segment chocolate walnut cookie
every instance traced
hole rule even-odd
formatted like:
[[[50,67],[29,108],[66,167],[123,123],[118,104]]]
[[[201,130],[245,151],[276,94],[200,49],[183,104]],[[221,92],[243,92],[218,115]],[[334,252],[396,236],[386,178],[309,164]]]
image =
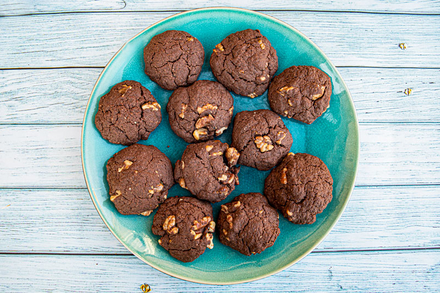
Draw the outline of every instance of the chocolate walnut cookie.
[[[332,198],[333,180],[327,166],[318,158],[312,155],[299,153],[295,154],[289,153],[281,163],[281,164],[274,169],[265,180],[264,193],[271,205],[281,211],[284,216],[293,223],[298,224],[313,224],[316,220],[316,215],[324,210]]]
[[[275,113],[269,110],[257,110],[255,111],[246,111],[240,112],[235,116],[234,125],[232,136],[232,146],[236,148],[240,154],[239,164],[256,168],[259,170],[269,170],[281,161],[284,156],[289,152],[293,142],[292,136],[280,117]]]
[[[248,29],[231,34],[214,48],[210,59],[210,63],[212,71],[217,80],[230,90],[239,95],[247,96],[253,98],[263,94],[268,87],[270,81],[276,72],[278,67],[278,58],[275,50],[271,45],[268,39],[261,34],[259,30],[254,30]]]
[[[159,243],[163,248],[169,251],[170,255],[179,260],[185,262],[189,262],[193,261],[203,254],[206,248],[213,249],[213,233],[215,229],[215,223],[213,219],[212,207],[208,202],[202,201],[192,197],[171,197],[164,202],[159,208],[153,219],[152,230],[153,234],[161,236]]]
[[[224,199],[235,189],[235,185],[239,185],[238,177],[239,167],[235,167],[240,156],[236,149],[228,146],[229,145],[217,140],[210,140],[210,141],[193,144],[188,145],[183,154],[181,159],[176,162],[174,173],[174,177],[181,187],[187,189],[199,199],[206,200],[213,203],[218,202]]]
[[[170,160],[160,150],[153,146],[147,146],[139,144],[134,144],[118,152],[111,158],[107,161],[107,179],[109,187],[110,199],[120,213],[125,215],[136,214],[147,216],[161,203],[167,198],[168,190],[174,183],[172,166]]]
[[[310,124],[323,114],[329,106],[332,90],[332,86],[330,77],[318,68],[310,66],[293,66],[283,71],[282,73],[275,77],[269,88],[268,99],[272,110],[281,115],[301,121],[305,123]]]
[[[193,85],[176,89],[171,96],[167,105],[167,111],[169,115],[170,126],[175,133],[189,143],[208,140],[220,135],[226,130],[231,121],[233,113],[233,99],[231,95],[220,83],[206,80],[198,80]]]
[[[101,97],[95,119],[95,124],[102,137],[112,143],[118,144],[129,145],[148,138],[150,134],[161,123],[161,107],[148,89],[142,86],[139,82],[127,80],[113,86],[110,92]]]
[[[204,60],[204,50],[202,45],[198,39],[183,31],[169,30],[153,37],[144,49],[145,73],[149,76],[151,80],[155,82],[161,87],[167,90],[173,90],[179,87],[187,86],[196,81],[201,71]]]
[[[270,206],[265,197],[259,193],[250,193],[246,194],[242,194],[235,198],[232,202],[222,205],[217,222],[219,238],[220,242],[248,256],[254,254],[260,253],[269,247],[273,245],[280,232],[279,225],[278,212],[274,208]]]

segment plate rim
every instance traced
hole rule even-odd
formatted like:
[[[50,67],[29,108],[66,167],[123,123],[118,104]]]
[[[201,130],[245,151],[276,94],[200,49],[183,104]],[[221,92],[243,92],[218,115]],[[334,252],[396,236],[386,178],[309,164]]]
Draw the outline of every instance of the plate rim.
[[[247,283],[262,279],[276,274],[284,270],[297,263],[310,254],[328,235],[332,230],[344,212],[351,198],[358,172],[360,148],[359,131],[359,124],[352,96],[344,80],[334,64],[320,48],[304,34],[289,24],[274,17],[257,11],[243,8],[223,6],[213,6],[188,10],[170,15],[150,25],[128,40],[123,45],[112,57],[107,63],[99,75],[90,93],[84,114],[81,133],[81,159],[83,174],[89,195],[98,214],[108,229],[113,235],[123,246],[140,260],[157,270],[170,276],[183,280],[201,284],[214,285],[229,285]],[[330,226],[328,230],[319,237],[317,242],[304,252],[303,255],[289,263],[277,269],[259,276],[236,281],[222,282],[217,282],[205,281],[193,278],[181,276],[163,269],[150,263],[128,247],[115,233],[109,226],[109,225],[98,208],[95,199],[94,193],[89,183],[84,160],[84,146],[85,122],[89,112],[92,98],[97,86],[108,67],[113,61],[128,44],[148,30],[172,18],[175,18],[185,14],[189,14],[203,10],[210,11],[239,11],[267,18],[295,32],[308,41],[310,45],[323,55],[330,66],[337,74],[345,89],[349,98],[349,105],[353,112],[353,116],[355,124],[355,132],[356,136],[353,147],[356,151],[356,159],[354,169],[354,176],[348,191],[348,196],[342,205],[334,221]]]

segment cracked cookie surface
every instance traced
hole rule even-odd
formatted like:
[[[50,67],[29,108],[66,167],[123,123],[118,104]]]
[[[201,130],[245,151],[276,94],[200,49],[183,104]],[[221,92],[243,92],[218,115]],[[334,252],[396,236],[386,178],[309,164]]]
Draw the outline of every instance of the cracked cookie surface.
[[[231,95],[224,86],[217,82],[205,80],[199,80],[188,87],[181,87],[175,90],[169,99],[167,106],[167,111],[169,115],[169,120],[171,128],[177,135],[189,143],[208,140],[220,135],[226,130],[231,121],[233,113],[233,99]]]
[[[237,113],[234,120],[234,125],[233,129],[231,146],[235,147],[240,154],[239,164],[248,166],[262,170],[269,170],[279,163],[282,159],[289,151],[293,142],[292,136],[279,115],[269,110],[258,110],[254,111],[245,111]]]
[[[248,30],[239,31],[228,36],[214,48],[210,59],[210,63],[212,71],[217,80],[230,90],[239,95],[246,96],[253,98],[263,94],[268,87],[270,81],[278,69],[278,58],[275,50],[271,45],[268,39],[261,34],[259,30],[255,30],[247,29]]]
[[[134,144],[116,153],[113,157],[109,159],[106,166],[107,170],[107,180],[109,188],[110,199],[120,213],[125,215],[136,214],[147,216],[161,203],[165,201],[168,193],[168,189],[174,184],[173,175],[173,171],[171,163],[167,156],[154,146],[147,146],[139,144]]]
[[[170,253],[171,256],[183,262],[191,262],[198,258],[208,248],[213,249],[213,233],[215,229],[215,223],[213,219],[212,207],[208,202],[199,200],[192,197],[170,197],[159,208],[154,217],[152,228],[152,233],[161,236],[159,244]]]
[[[310,124],[323,114],[329,106],[332,89],[331,79],[328,75],[316,67],[310,66],[293,66],[288,68],[274,78],[269,88],[268,97],[269,103],[272,110],[281,115],[301,121],[305,123]]]
[[[139,141],[148,139],[149,135],[161,123],[161,108],[149,90],[142,86],[139,82],[128,80],[114,85],[109,92],[101,97],[95,119],[95,124],[102,137],[112,143],[126,145],[130,145]]]
[[[239,158],[239,154],[235,148],[230,148],[227,143],[223,143],[217,139],[204,142],[191,144],[186,147],[181,159],[176,162],[174,173],[174,177],[181,187],[188,190],[199,199],[206,200],[213,203],[218,202],[224,199],[235,189],[235,185],[239,185],[238,177],[239,167],[235,166]]]
[[[204,60],[204,50],[202,45],[199,40],[192,36],[187,32],[174,30],[169,30],[153,37],[144,49],[145,72],[149,78],[165,90],[173,90],[179,87],[187,86],[196,81],[201,71]]]
[[[280,233],[278,212],[274,208],[270,206],[266,198],[261,193],[249,193],[247,194],[242,194],[235,198],[232,202],[222,205],[219,214],[217,222],[217,229],[220,242],[236,250],[245,255],[250,255],[260,253],[270,246],[272,246]]]
[[[264,189],[264,193],[271,205],[281,211],[284,216],[291,222],[297,224],[313,224],[316,220],[316,215],[320,213],[325,209],[332,199],[333,180],[327,167],[322,160],[312,155],[299,153],[295,154],[289,153],[281,163],[268,176],[265,181]]]

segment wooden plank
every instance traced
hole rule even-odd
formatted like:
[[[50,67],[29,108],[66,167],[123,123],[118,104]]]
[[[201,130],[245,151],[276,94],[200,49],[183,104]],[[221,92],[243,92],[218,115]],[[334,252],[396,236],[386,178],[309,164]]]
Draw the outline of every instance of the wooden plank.
[[[4,255],[0,256],[0,279],[0,290],[4,292],[141,292],[140,286],[146,282],[154,292],[265,292],[269,291],[286,292],[337,292],[345,290],[359,292],[433,292],[438,290],[440,274],[440,250],[428,250],[428,251],[378,252],[332,253],[312,253],[300,262],[273,276],[249,283],[223,286],[196,284],[168,276],[148,266],[133,256],[86,256],[32,255]]]
[[[41,190],[25,190],[7,189],[0,191],[0,248],[2,252],[24,253],[28,252],[53,253],[130,253],[111,233],[102,221],[93,204],[86,189]]]
[[[300,0],[292,1],[276,0],[269,2],[261,0],[247,1],[242,1],[238,5],[236,1],[230,0],[217,0],[215,6],[244,7],[255,10],[299,10],[322,11],[349,11],[399,13],[409,13],[432,14],[440,13],[440,5],[438,1],[432,0],[425,0],[411,1],[407,0],[393,1],[386,1],[373,0],[368,2],[360,0],[348,1],[336,1],[328,0],[312,1]],[[120,0],[93,1],[89,0],[75,1],[73,3],[59,0],[55,1],[40,1],[34,4],[24,0],[18,0],[3,6],[0,16],[42,13],[77,12],[94,11],[157,11],[194,9],[212,6],[212,3],[200,0],[184,1],[173,0],[165,2],[157,0],[148,1]]]
[[[0,124],[59,123],[82,123],[84,113],[88,98],[102,69],[76,68],[77,69],[29,70],[0,70],[0,100]],[[440,70],[436,69],[343,68],[338,68],[352,95],[360,122],[440,122],[440,104],[437,99],[440,94]],[[409,96],[404,93],[406,88],[411,88],[412,92]]]
[[[77,125],[4,125],[0,127],[0,157],[2,164],[0,171],[0,187],[28,188],[39,187],[65,187],[81,188],[85,187],[82,171],[80,153],[80,139],[81,127]],[[425,184],[440,184],[440,124],[423,124],[367,123],[360,125],[360,148],[359,171],[356,181],[357,185],[402,185]]]
[[[0,109],[0,123],[11,123],[15,124],[22,123],[26,124],[33,123],[82,123],[88,99],[95,83],[102,69],[65,69],[45,70],[4,70],[0,71]]]
[[[83,189],[40,190],[32,189],[2,189],[0,193],[0,253],[75,253],[86,254],[95,253],[121,254],[131,253],[120,244],[103,223],[90,200],[87,190]],[[315,252],[355,250],[425,248],[440,247],[440,216],[436,202],[440,193],[440,186],[425,186],[423,187],[395,187],[355,188],[349,204],[341,218],[327,238],[316,248]]]
[[[14,17],[0,17],[0,42],[2,46],[0,53],[0,68],[78,67],[97,66],[104,66],[121,46],[129,39],[153,23],[173,14],[169,12],[133,13],[97,13],[75,14],[39,15],[20,17],[20,22]],[[440,53],[436,46],[440,41],[440,16],[428,16],[346,13],[293,12],[274,12],[270,11],[266,13],[295,27],[317,44],[337,66],[414,67],[440,67]],[[407,49],[403,50],[398,47],[399,43],[406,43]]]

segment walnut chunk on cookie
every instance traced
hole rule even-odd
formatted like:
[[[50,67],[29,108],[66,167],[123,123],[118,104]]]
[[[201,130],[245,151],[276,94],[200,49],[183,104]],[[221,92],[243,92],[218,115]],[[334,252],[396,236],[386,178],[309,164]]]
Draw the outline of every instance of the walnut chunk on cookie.
[[[265,181],[264,189],[264,193],[271,205],[281,211],[284,216],[293,223],[298,224],[313,224],[316,220],[316,215],[320,213],[325,209],[332,199],[333,180],[327,167],[322,160],[312,155],[299,153],[295,154],[289,153],[281,163],[268,176]]]
[[[274,78],[269,88],[268,99],[272,110],[281,115],[301,121],[307,124],[311,124],[326,111],[329,106],[332,89],[331,79],[328,75],[316,67],[308,66],[293,66],[288,68]]]
[[[189,143],[204,141],[211,139],[222,134],[228,127],[232,119],[233,107],[233,98],[223,85],[214,81],[200,80],[188,87],[181,87],[175,90],[171,96],[167,105],[167,111],[169,115],[169,121],[171,129],[180,137]]]
[[[174,173],[174,177],[181,187],[187,189],[199,199],[206,200],[213,203],[218,202],[226,198],[235,188],[239,183],[238,177],[239,167],[234,166],[237,161],[239,154],[235,149],[231,149],[227,144],[217,140],[210,140],[210,141],[193,144],[188,145],[183,154],[181,159],[176,162]]]
[[[230,202],[221,206],[217,222],[217,229],[220,242],[238,251],[243,254],[248,256],[262,252],[267,248],[272,246],[280,233],[279,225],[278,212],[274,208],[270,206],[266,198],[261,193],[249,193],[247,194],[242,194],[235,198]]]
[[[102,137],[112,143],[117,144],[130,145],[142,140],[146,140],[154,129],[160,124],[162,118],[160,108],[160,106],[149,90],[142,86],[139,82],[128,80],[117,84],[106,94],[102,96],[99,102],[98,110],[95,116],[95,124]]]
[[[161,236],[159,240],[159,244],[170,253],[171,256],[183,262],[191,262],[198,258],[208,248],[213,249],[213,233],[215,229],[215,223],[213,218],[212,207],[208,202],[202,201],[192,197],[170,197],[159,208],[154,217],[153,221],[152,230],[153,234]]]
[[[276,72],[278,67],[278,58],[275,50],[271,45],[268,39],[257,30],[246,29],[229,35],[214,48],[210,59],[210,63],[212,71],[217,80],[230,90],[239,95],[246,96],[252,98],[262,95],[268,87],[270,81]]]
[[[255,111],[245,111],[237,113],[235,117],[232,138],[232,142],[231,146],[235,147],[240,154],[240,158],[238,162],[240,164],[256,168],[259,170],[269,170],[281,161],[284,156],[289,152],[293,142],[292,136],[280,117],[275,113],[269,110],[257,110]]]
[[[179,87],[187,86],[195,82],[200,74],[204,59],[204,50],[200,41],[186,32],[174,30],[169,30],[153,37],[144,49],[145,72],[149,78],[165,90],[173,90]]]
[[[134,144],[116,153],[113,157],[109,159],[106,166],[107,170],[107,180],[109,187],[110,199],[120,213],[125,215],[138,214],[146,216],[150,215],[154,209],[158,207],[167,198],[168,190],[174,183],[172,166],[170,160],[160,150],[153,146],[147,146],[139,144]]]

